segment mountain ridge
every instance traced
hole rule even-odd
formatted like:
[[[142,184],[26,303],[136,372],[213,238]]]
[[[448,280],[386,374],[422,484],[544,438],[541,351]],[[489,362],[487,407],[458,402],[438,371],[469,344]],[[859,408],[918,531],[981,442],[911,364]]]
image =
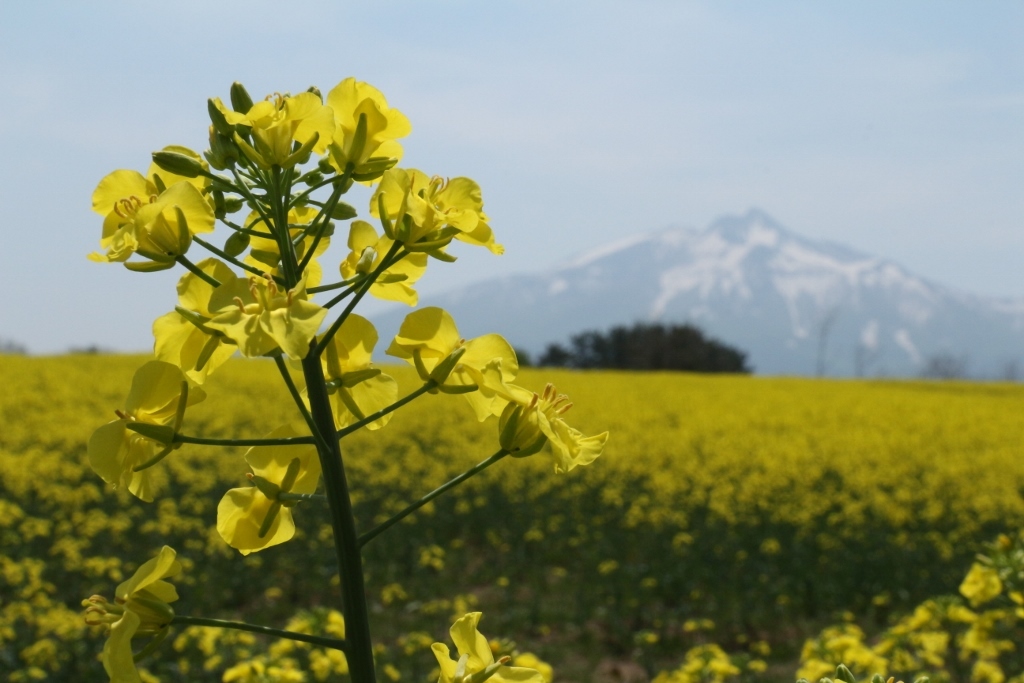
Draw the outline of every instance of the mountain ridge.
[[[791,231],[762,210],[750,209],[745,214],[722,216],[703,230],[675,226],[630,236],[589,250],[543,272],[504,275],[424,299],[421,305],[438,305],[451,312],[465,337],[496,331],[518,347],[536,354],[552,342],[564,343],[573,333],[638,322],[693,323],[715,338],[748,352],[756,372],[768,374],[888,375],[909,376],[921,374],[935,358],[965,360],[972,376],[1004,376],[1024,358],[1024,298],[996,298],[967,293],[915,275],[892,260],[867,254],[835,242],[808,238]],[[393,310],[376,317],[382,338],[397,330],[407,310]]]

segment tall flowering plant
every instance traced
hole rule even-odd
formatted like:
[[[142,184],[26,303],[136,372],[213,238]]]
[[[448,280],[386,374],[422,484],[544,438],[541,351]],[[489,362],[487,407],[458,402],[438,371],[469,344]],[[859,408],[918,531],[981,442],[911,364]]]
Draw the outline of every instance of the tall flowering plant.
[[[171,580],[183,569],[172,548],[165,546],[115,591],[112,602],[97,594],[84,601],[86,621],[108,631],[101,661],[112,682],[141,681],[135,662],[154,653],[175,625],[202,625],[250,631],[314,644],[344,652],[353,682],[374,683],[375,675],[361,551],[366,544],[433,499],[508,456],[527,457],[549,448],[556,473],[590,463],[601,454],[608,433],[587,437],[564,421],[572,404],[551,385],[538,392],[515,384],[519,365],[511,344],[495,333],[464,340],[448,312],[430,307],[411,312],[385,352],[414,366],[423,384],[400,398],[396,382],[372,362],[378,335],[371,322],[353,312],[365,295],[417,305],[415,285],[431,262],[454,263],[448,247],[456,240],[500,254],[477,182],[465,177],[446,179],[398,166],[410,121],[370,85],[348,77],[324,95],[316,88],[297,94],[275,94],[255,103],[240,83],[231,86],[229,102],[209,99],[209,148],[201,154],[176,145],[154,153],[147,173],[118,169],[101,180],[92,197],[93,210],[103,217],[100,250],[89,257],[144,273],[182,267],[175,308],[153,323],[155,359],[140,367],[116,419],[96,429],[88,444],[88,460],[99,477],[149,503],[160,496],[151,471],[185,445],[217,447],[246,446],[249,485],[226,491],[217,508],[219,537],[243,555],[292,540],[295,514],[323,514],[323,508],[303,510],[313,500],[324,499],[334,538],[345,623],[344,639],[177,612],[169,604],[180,599]],[[375,526],[361,530],[354,519],[342,448],[343,439],[359,430],[382,430],[400,407],[427,394],[460,394],[480,421],[495,419],[497,452]],[[301,434],[282,424],[252,438],[212,439],[188,434],[183,428],[187,409],[205,398],[204,381],[234,355],[272,358],[306,428]],[[443,683],[480,683],[485,680],[543,683],[542,673],[494,659],[477,627],[481,614],[472,612],[457,620],[450,630],[456,653],[440,642],[433,647]],[[348,220],[347,253],[331,278],[319,262],[336,231]],[[373,187],[366,220],[341,199],[357,182]],[[224,242],[211,241],[218,224],[229,234]],[[200,260],[193,255],[198,248],[211,254]]]

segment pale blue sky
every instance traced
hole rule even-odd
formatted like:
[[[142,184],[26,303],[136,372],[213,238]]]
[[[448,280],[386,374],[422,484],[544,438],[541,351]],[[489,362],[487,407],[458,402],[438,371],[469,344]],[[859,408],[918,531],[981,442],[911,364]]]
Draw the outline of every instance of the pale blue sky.
[[[656,0],[535,2],[279,2],[214,0],[158,3],[136,2],[7,2],[0,5],[0,151],[0,202],[4,208],[0,334],[44,353],[93,344],[123,350],[150,348],[150,322],[173,306],[175,274],[140,275],[84,259],[99,246],[100,218],[89,211],[89,198],[98,179],[115,168],[147,168],[150,152],[172,142],[201,148],[205,141],[207,96],[225,96],[232,80],[243,80],[254,96],[317,85],[326,90],[349,74],[376,85],[414,124],[403,163],[433,174],[470,176],[480,182],[492,224],[508,251],[503,258],[464,248],[458,264],[431,266],[420,291],[437,291],[502,273],[543,268],[621,236],[677,224],[702,227],[719,215],[760,207],[793,230],[893,258],[917,273],[966,291],[1024,297],[1024,2],[664,2]]]

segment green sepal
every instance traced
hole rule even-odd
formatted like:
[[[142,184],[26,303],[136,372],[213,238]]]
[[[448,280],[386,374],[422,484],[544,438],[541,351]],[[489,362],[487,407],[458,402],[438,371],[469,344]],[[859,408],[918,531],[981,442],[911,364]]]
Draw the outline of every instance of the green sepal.
[[[461,346],[452,352],[445,358],[429,373],[428,378],[436,382],[440,385],[445,382],[458,363],[461,358],[466,352],[466,346]]]
[[[211,335],[205,343],[198,357],[195,365],[195,369],[197,372],[202,370],[210,359],[220,344],[221,339],[217,336]]]
[[[414,367],[415,367],[420,377],[425,381],[432,381],[430,375],[425,366],[422,360],[421,354],[419,349],[413,349],[413,355]]]
[[[523,448],[514,451],[510,451],[510,455],[514,457],[521,458],[532,456],[542,450],[548,440],[547,436],[541,435],[531,444]]]
[[[238,256],[248,248],[251,240],[249,233],[235,232],[225,241],[224,248],[224,252],[233,257]]]
[[[234,141],[248,159],[264,170],[269,170],[270,166],[266,161],[262,155],[258,152],[236,132],[233,137]]]
[[[149,468],[157,464],[168,455],[171,451],[175,450],[174,445],[168,445],[157,453],[150,459],[132,468],[132,472],[138,472]]]
[[[323,100],[323,96],[321,92],[317,86],[310,86],[307,90],[307,92],[315,94],[320,99],[322,103]]]
[[[166,185],[162,178],[158,173],[153,173],[153,181],[159,195],[166,191]]]
[[[497,661],[490,664],[484,669],[464,678],[465,683],[482,683],[498,673],[501,667],[509,662],[511,658],[503,657]]]
[[[186,177],[193,178],[207,173],[200,162],[196,159],[190,156],[175,152],[161,151],[152,153],[153,162],[159,167],[164,170],[174,174]]]
[[[457,257],[453,255],[447,253],[438,249],[434,249],[426,252],[429,256],[434,258],[443,262],[453,263],[457,261]]]
[[[385,234],[388,238],[394,241],[395,239],[395,234],[394,227],[385,205],[385,192],[380,192],[378,196],[378,209],[379,219]]]
[[[232,85],[230,89],[230,100],[234,111],[245,115],[253,106],[253,101],[245,88],[241,83],[236,81]]]
[[[226,136],[231,136],[234,132],[234,126],[228,122],[224,115],[216,105],[211,97],[208,101],[208,113],[214,128],[216,132]]]
[[[154,636],[138,653],[134,653],[132,657],[133,661],[137,662],[154,653],[164,641],[170,632],[169,626],[164,625]]]
[[[180,206],[174,206],[176,214],[178,231],[178,243],[182,253],[186,252],[192,241],[192,235],[188,226],[187,218]]]
[[[438,384],[437,389],[442,393],[456,395],[471,393],[478,390],[479,386],[475,384],[461,385],[442,385]]]
[[[280,256],[278,253],[270,251],[254,249],[250,251],[250,256],[254,259],[262,263],[271,267],[276,267],[280,260]]]
[[[363,420],[366,416],[355,402],[350,393],[343,387],[340,387],[334,394],[357,419],[358,420]]]
[[[141,250],[137,249],[136,251],[139,255],[156,262],[174,264],[176,257],[172,255],[164,254],[156,252],[152,252],[145,250]]]
[[[193,325],[204,332],[213,336],[219,336],[223,335],[219,331],[210,329],[205,327],[205,323],[211,319],[198,313],[184,308],[180,306],[175,306],[175,311]]]
[[[319,140],[319,133],[314,131],[313,135],[295,151],[287,157],[281,165],[284,167],[291,167],[297,164],[302,164],[307,161],[311,153],[312,149]]]
[[[453,238],[448,238],[429,241],[421,241],[413,243],[406,243],[406,249],[411,252],[431,252],[447,246],[450,244]]]
[[[258,475],[252,475],[251,480],[256,487],[264,496],[273,501],[276,501],[278,496],[281,491],[281,487],[274,483]]]
[[[846,665],[841,663],[837,667],[835,677],[836,679],[845,683],[857,683],[857,679]]]
[[[290,491],[296,480],[299,474],[301,466],[301,462],[299,458],[295,457],[290,461],[280,487],[281,491]]]
[[[367,129],[368,121],[365,113],[360,113],[353,136],[349,154],[348,156],[350,160],[358,159],[362,154],[365,146],[367,135]]]
[[[513,403],[508,403],[500,419],[505,419],[505,424],[499,432],[499,444],[504,450],[512,451],[513,440],[522,412],[522,407]],[[508,413],[507,418],[505,413]]]
[[[158,261],[132,262],[124,262],[124,266],[128,269],[135,272],[156,272],[173,268],[176,262],[172,260],[168,262]]]
[[[353,179],[363,182],[369,181],[378,178],[397,164],[398,159],[389,157],[372,157],[359,166],[352,174]]]
[[[125,426],[127,429],[166,446],[172,444],[176,431],[171,425],[160,425],[148,423],[132,421],[128,421]]]
[[[343,374],[341,378],[341,386],[349,388],[381,374],[381,369],[377,368],[367,368],[365,369],[351,372]]]
[[[385,273],[377,277],[376,283],[381,284],[391,284],[404,281],[408,279],[408,274],[392,273]]]
[[[877,673],[873,675],[871,679],[871,683],[886,683],[885,679],[879,674],[878,675]]]
[[[278,514],[282,506],[281,502],[275,500],[271,505],[265,518],[262,523],[257,536],[262,539],[267,535],[274,520]]]

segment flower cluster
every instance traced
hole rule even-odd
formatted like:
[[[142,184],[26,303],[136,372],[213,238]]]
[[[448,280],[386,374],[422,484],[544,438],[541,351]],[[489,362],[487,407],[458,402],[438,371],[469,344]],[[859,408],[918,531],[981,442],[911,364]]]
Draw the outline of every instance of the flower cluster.
[[[448,313],[435,307],[411,312],[386,352],[415,366],[423,386],[400,399],[397,382],[372,363],[378,334],[370,321],[352,312],[365,295],[417,305],[415,286],[430,262],[453,263],[453,240],[500,254],[478,184],[466,177],[444,178],[397,166],[403,153],[399,140],[411,132],[409,121],[372,86],[349,77],[323,95],[317,88],[253,101],[241,83],[232,85],[229,105],[217,97],[208,101],[210,147],[201,154],[177,145],[155,152],[148,174],[122,169],[103,177],[93,195],[93,209],[103,217],[101,249],[92,260],[121,263],[137,273],[185,268],[177,286],[177,305],[153,324],[155,359],[138,370],[118,419],[97,429],[88,443],[89,464],[105,481],[151,503],[159,493],[158,463],[187,444],[250,446],[244,457],[249,485],[228,489],[217,507],[217,536],[244,556],[285,542],[295,537],[294,508],[317,501],[329,506],[348,623],[357,632],[348,639],[323,640],[329,648],[344,652],[356,682],[372,678],[373,662],[359,548],[434,498],[507,455],[526,457],[550,443],[557,473],[594,461],[601,453],[608,434],[586,438],[561,418],[569,404],[549,386],[541,397],[514,385],[519,364],[510,343],[495,333],[465,341]],[[339,440],[357,431],[382,429],[405,403],[425,394],[461,394],[479,421],[499,417],[499,453],[357,537]],[[294,402],[291,418],[272,410],[263,421],[268,432],[250,439],[220,439],[184,433],[185,409],[205,398],[208,379],[236,353],[246,358],[272,358]],[[116,616],[104,662],[114,680],[136,680],[128,632],[165,633],[173,617],[157,619],[140,608],[165,595],[134,597],[118,598],[128,611],[94,598],[89,606],[90,623],[107,623]],[[357,182],[372,187],[367,212],[380,226],[354,219],[348,227],[348,253],[337,266],[341,280],[325,284],[324,257],[339,222],[357,218],[357,209],[340,200]],[[480,659],[475,649],[469,659],[441,669],[444,681],[525,680],[523,670]],[[169,573],[174,551],[166,548],[157,560]],[[228,234],[220,247],[212,242],[218,223]],[[289,422],[300,416],[307,430],[297,432]],[[194,250],[203,248],[210,256],[195,260]]]

